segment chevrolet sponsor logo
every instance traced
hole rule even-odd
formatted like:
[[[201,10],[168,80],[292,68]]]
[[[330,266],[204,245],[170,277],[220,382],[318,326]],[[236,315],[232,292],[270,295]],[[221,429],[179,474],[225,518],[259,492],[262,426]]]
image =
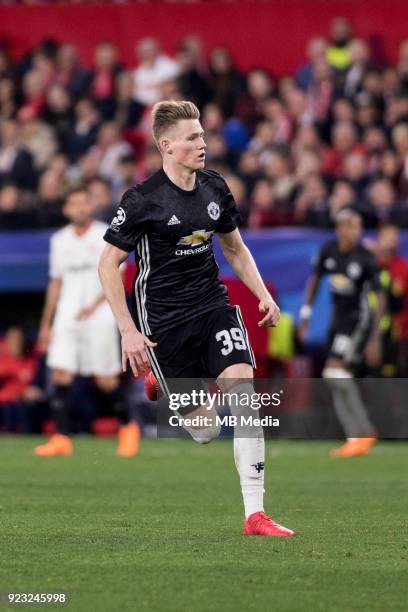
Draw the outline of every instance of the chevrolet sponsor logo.
[[[212,231],[200,230],[196,230],[190,235],[184,237],[176,244],[184,246],[196,246],[200,245],[209,240],[211,236],[214,232]]]
[[[340,293],[350,293],[354,290],[354,285],[353,281],[346,276],[342,274],[333,274],[329,276],[331,285],[334,291]]]

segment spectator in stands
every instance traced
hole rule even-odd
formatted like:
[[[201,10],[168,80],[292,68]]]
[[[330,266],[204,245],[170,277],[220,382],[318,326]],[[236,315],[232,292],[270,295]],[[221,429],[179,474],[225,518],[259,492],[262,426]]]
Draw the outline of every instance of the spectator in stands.
[[[306,51],[308,62],[299,66],[296,72],[296,79],[297,83],[303,90],[307,90],[313,82],[314,78],[314,67],[316,63],[326,59],[327,55],[327,49],[328,47],[326,39],[322,37],[313,37],[308,41]]]
[[[135,158],[133,154],[129,153],[120,158],[117,167],[117,171],[111,183],[112,189],[111,189],[113,201],[119,202],[124,192],[128,189],[135,185],[138,181],[137,167]]]
[[[47,169],[41,176],[39,181],[38,190],[34,202],[37,209],[39,222],[43,225],[47,224],[54,227],[63,224],[64,220],[62,213],[62,207],[64,196],[64,186],[61,182],[57,173],[51,169]]]
[[[93,214],[94,218],[106,222],[111,221],[113,215],[117,208],[117,207],[112,198],[110,185],[109,181],[102,177],[95,177],[87,185],[87,189],[94,213]]]
[[[179,50],[176,57],[180,69],[180,73],[178,77],[178,86],[183,98],[193,101],[201,109],[209,100],[210,94],[206,76],[200,69],[194,47],[192,48],[188,45],[183,45]]]
[[[281,100],[275,97],[267,97],[262,104],[262,112],[266,119],[272,122],[275,133],[275,141],[279,144],[286,144],[290,142],[292,134],[292,125],[288,114]]]
[[[304,181],[294,204],[294,219],[296,223],[326,228],[330,225],[329,209],[327,203],[328,191],[327,186],[319,174],[309,174]]]
[[[230,117],[234,112],[236,101],[245,88],[245,79],[235,67],[229,50],[223,47],[216,47],[211,52],[209,68],[210,72],[209,83],[212,99],[220,108],[225,117]]]
[[[334,185],[328,201],[330,221],[333,222],[337,214],[341,209],[354,206],[356,202],[356,194],[353,188],[347,180],[337,180]]]
[[[274,84],[270,75],[264,70],[259,67],[248,72],[246,76],[246,91],[242,92],[235,107],[235,115],[244,121],[247,127],[251,129],[262,119],[265,117],[265,108],[264,104],[270,99],[274,93]]]
[[[268,153],[269,149],[275,145],[275,131],[274,126],[272,122],[264,120],[264,121],[258,123],[255,131],[254,136],[249,143],[249,150],[260,156],[260,161],[262,165],[262,156],[264,153]]]
[[[344,168],[343,177],[350,183],[357,195],[358,201],[363,200],[366,188],[369,182],[369,178],[367,174],[366,165],[366,160],[363,154],[359,153],[351,153],[345,157],[343,166]]]
[[[133,99],[133,78],[131,73],[127,71],[121,71],[116,78],[116,96],[114,104],[114,111],[113,118],[116,124],[123,129],[134,128],[139,124],[145,110],[144,105]]]
[[[17,108],[15,91],[15,87],[14,83],[12,79],[8,77],[4,77],[0,79],[0,121],[5,121],[14,118]]]
[[[80,158],[78,162],[75,166],[71,166],[71,179],[73,183],[87,183],[91,180],[99,176],[99,170],[100,158],[97,151],[93,148],[91,150]]]
[[[334,92],[334,88],[331,76],[331,68],[324,58],[315,62],[313,69],[313,79],[306,91],[305,107],[305,116],[309,122],[314,122],[318,125],[323,125],[328,117],[331,103]]]
[[[288,86],[284,93],[284,104],[286,102],[288,114],[292,122],[294,129],[298,129],[303,124],[310,121],[311,117],[307,115],[306,94],[300,88],[293,86]]]
[[[332,20],[330,35],[330,44],[327,53],[327,59],[330,65],[337,71],[345,71],[350,65],[351,61],[349,44],[352,36],[352,30],[350,22],[344,17],[337,17]]]
[[[250,150],[246,150],[241,156],[238,165],[238,172],[240,177],[243,181],[245,185],[246,191],[246,195],[252,192],[254,186],[257,180],[261,179],[262,172],[259,160],[259,158],[256,153]]]
[[[379,178],[374,181],[369,188],[368,193],[368,198],[370,203],[374,208],[379,223],[393,222],[400,226],[406,226],[408,218],[408,208],[400,204],[397,200],[397,196],[394,188],[391,182],[385,178]]]
[[[354,120],[355,113],[353,105],[350,100],[342,97],[334,100],[332,106],[332,115],[333,123],[352,123]]]
[[[11,183],[9,184],[6,183],[0,190],[0,215],[6,213],[16,212],[19,208],[21,204],[21,195],[20,191],[17,186]]]
[[[401,170],[397,154],[393,150],[387,149],[381,156],[379,165],[378,170],[378,176],[380,177],[389,179],[395,188],[397,188],[399,183],[399,178]]]
[[[250,200],[250,211],[248,221],[248,226],[253,229],[274,224],[275,214],[275,210],[276,203],[274,196],[272,183],[268,180],[264,179],[260,179],[255,184]]]
[[[119,62],[117,46],[113,42],[106,41],[97,44],[94,55],[94,67],[91,75],[90,92],[98,108],[102,118],[105,120],[110,120],[114,117],[115,107],[116,80],[123,68]]]
[[[242,220],[243,225],[246,225],[247,216],[248,212],[248,204],[246,196],[246,189],[245,184],[241,178],[238,175],[230,173],[232,174],[226,174],[224,177],[229,188],[233,196],[236,203],[241,214]]]
[[[136,51],[139,64],[133,73],[134,95],[134,99],[142,105],[152,107],[161,97],[161,85],[167,81],[172,80],[178,77],[180,70],[178,63],[173,59],[161,53],[160,45],[156,39],[152,38],[144,38],[138,43]]]
[[[294,192],[295,184],[295,180],[290,167],[290,162],[288,152],[283,149],[274,149],[269,155],[264,164],[264,169],[266,177],[272,181],[274,195],[277,205],[280,205],[288,209]]]
[[[57,52],[56,61],[56,68],[54,82],[66,88],[71,95],[75,98],[85,95],[88,89],[91,77],[89,71],[80,65],[78,51],[74,44],[66,43],[60,46]]]
[[[401,42],[399,50],[399,61],[397,65],[397,69],[398,75],[401,80],[401,83],[406,92],[408,89],[408,39],[406,39]]]
[[[95,154],[99,157],[99,171],[101,176],[113,182],[118,170],[119,161],[122,157],[131,153],[131,145],[123,140],[118,125],[113,122],[106,122],[101,125],[98,134],[97,141],[92,151]]]
[[[66,151],[68,144],[68,138],[72,131],[74,116],[73,117],[72,101],[68,89],[58,84],[54,84],[46,91],[46,102],[43,117],[44,121],[53,126],[58,140],[59,150]]]
[[[36,50],[32,56],[32,72],[38,73],[41,79],[44,84],[45,89],[53,82],[55,75],[55,52],[51,53],[45,49],[39,48],[41,49]]]
[[[392,140],[397,153],[401,170],[398,182],[398,188],[402,197],[406,198],[408,195],[408,123],[401,123],[396,125],[392,131]]]
[[[194,34],[190,34],[185,36],[181,42],[180,49],[187,53],[193,62],[194,66],[197,71],[203,78],[207,80],[208,74],[208,66],[204,54],[203,42],[201,38]]]
[[[24,433],[29,432],[29,417],[25,400],[30,399],[40,398],[41,391],[32,386],[37,367],[37,358],[32,352],[27,353],[25,349],[26,340],[22,329],[18,327],[11,327],[6,332],[0,344],[0,422],[6,431]]]
[[[33,157],[27,148],[22,142],[20,136],[20,129],[18,123],[13,120],[9,120],[0,124],[0,185],[6,181],[11,181],[21,188],[32,189],[35,187],[37,179],[33,161]]]
[[[362,143],[364,149],[367,162],[367,171],[370,176],[374,175],[379,172],[382,162],[382,156],[386,153],[387,147],[387,138],[384,129],[377,127],[370,127],[363,132]]]
[[[0,49],[0,79],[7,78],[12,78],[13,74],[13,68],[11,60],[8,54],[5,49]]]
[[[40,171],[46,168],[58,151],[58,141],[53,127],[42,120],[38,118],[32,118],[24,121],[21,125],[21,138],[22,142],[26,148],[31,154],[33,159],[36,170]]]
[[[348,47],[350,62],[345,78],[344,85],[344,95],[351,100],[355,100],[357,95],[361,91],[363,79],[368,69],[370,60],[370,50],[367,43],[362,39],[353,39],[350,43]]]
[[[358,136],[357,131],[353,124],[349,122],[341,122],[336,124],[335,124],[332,130],[332,148],[326,151],[323,164],[323,168],[334,176],[338,177],[342,175],[344,171],[344,160],[346,156],[352,153],[364,153],[362,146],[358,142]]]
[[[91,98],[82,98],[75,104],[75,117],[73,129],[68,139],[66,152],[71,163],[75,163],[82,156],[95,144],[99,128],[100,117],[95,104]]]
[[[23,76],[22,86],[23,102],[17,113],[17,117],[19,121],[29,121],[37,118],[41,116],[45,105],[45,97],[46,81],[44,76],[39,70],[32,69]]]

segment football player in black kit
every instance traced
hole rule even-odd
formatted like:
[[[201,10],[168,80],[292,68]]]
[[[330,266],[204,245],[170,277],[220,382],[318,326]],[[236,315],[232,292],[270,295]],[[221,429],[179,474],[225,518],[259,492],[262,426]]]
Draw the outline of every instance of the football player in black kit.
[[[204,169],[206,145],[197,107],[189,101],[167,101],[158,103],[153,110],[153,136],[163,158],[163,168],[141,184],[130,189],[124,194],[117,213],[105,235],[107,243],[100,262],[101,283],[116,319],[122,338],[122,357],[125,370],[128,360],[134,374],[151,372],[165,394],[170,395],[167,379],[198,379],[203,376],[217,379],[221,391],[234,391],[230,407],[232,414],[240,418],[243,403],[240,399],[253,393],[254,357],[239,310],[229,303],[226,287],[219,279],[212,243],[213,235],[217,235],[226,258],[238,276],[259,299],[259,311],[264,315],[259,326],[276,326],[280,316],[279,309],[263,283],[252,256],[242,240],[237,225],[239,215],[232,195],[223,178],[215,172]],[[245,510],[244,533],[249,535],[292,536],[294,532],[278,524],[265,514],[263,504],[265,448],[262,427],[253,426],[249,437],[234,429],[234,456],[240,480]],[[134,288],[134,301],[131,316],[127,307],[119,266],[135,250],[138,272]],[[215,418],[209,418],[210,426],[202,428],[185,427],[197,442],[208,442],[219,435],[220,428]],[[206,405],[191,411],[189,417],[201,416],[214,417]]]
[[[369,419],[353,378],[357,366],[362,362],[365,354],[371,365],[378,364],[381,345],[379,323],[384,310],[384,298],[380,283],[380,271],[372,254],[361,244],[362,222],[360,215],[354,209],[346,208],[340,211],[336,218],[336,230],[337,238],[324,245],[316,260],[313,274],[309,280],[305,302],[300,311],[300,335],[304,338],[307,333],[313,303],[323,275],[328,275],[333,302],[333,312],[329,335],[329,351],[322,375],[326,379],[332,390],[335,410],[348,439],[340,448],[334,449],[331,453],[333,457],[349,457],[367,454],[376,440],[376,431]],[[371,308],[368,300],[371,291],[376,291],[378,305],[374,312]]]

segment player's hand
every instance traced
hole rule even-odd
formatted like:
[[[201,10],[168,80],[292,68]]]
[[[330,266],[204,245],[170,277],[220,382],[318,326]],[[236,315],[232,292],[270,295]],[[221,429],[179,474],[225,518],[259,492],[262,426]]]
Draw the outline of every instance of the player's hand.
[[[51,341],[52,335],[51,327],[47,326],[42,326],[40,328],[37,340],[37,350],[41,353],[46,353],[48,349],[49,345]]]
[[[76,318],[77,321],[81,321],[86,319],[94,313],[96,309],[96,305],[90,305],[92,306],[85,307],[80,310],[77,315]]]
[[[280,318],[280,310],[273,298],[269,297],[260,301],[259,305],[259,309],[260,313],[266,313],[263,319],[257,323],[259,327],[267,327],[276,326]]]
[[[369,340],[366,346],[365,351],[365,357],[367,365],[373,368],[377,368],[380,366],[382,359],[382,349],[381,342],[380,338],[374,337]]]
[[[135,377],[142,373],[147,373],[150,369],[150,364],[146,350],[146,347],[154,348],[158,344],[153,342],[146,336],[142,334],[135,328],[122,333],[122,366],[124,373],[126,370],[128,361]]]

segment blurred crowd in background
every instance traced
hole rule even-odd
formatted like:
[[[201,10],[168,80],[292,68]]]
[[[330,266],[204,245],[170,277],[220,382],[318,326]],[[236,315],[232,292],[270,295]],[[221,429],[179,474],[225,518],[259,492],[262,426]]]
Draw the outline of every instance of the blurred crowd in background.
[[[182,40],[174,58],[162,53],[159,41],[148,37],[136,43],[134,70],[124,70],[116,45],[106,40],[95,47],[93,68],[85,67],[75,45],[45,40],[19,61],[12,62],[5,49],[0,50],[0,226],[4,228],[23,227],[54,227],[63,224],[61,204],[67,189],[79,183],[88,185],[98,219],[109,220],[122,193],[132,184],[142,180],[160,167],[161,159],[150,135],[150,115],[153,104],[162,99],[192,99],[200,108],[207,141],[207,166],[223,173],[241,209],[245,225],[252,228],[297,224],[329,228],[334,213],[345,205],[354,205],[362,212],[366,227],[376,227],[388,220],[408,228],[408,40],[401,42],[397,65],[375,65],[367,41],[355,37],[347,19],[336,17],[326,38],[311,37],[305,50],[305,60],[295,73],[278,79],[259,67],[244,74],[238,70],[227,48],[216,47],[205,57],[201,39],[191,35]]]
[[[314,37],[308,41],[304,61],[293,74],[278,78],[259,67],[241,73],[227,48],[218,47],[205,54],[203,41],[193,34],[183,39],[174,58],[164,54],[157,39],[145,38],[135,44],[134,69],[124,69],[116,44],[103,40],[95,47],[93,67],[83,65],[77,47],[48,38],[17,61],[12,61],[6,48],[0,48],[0,229],[58,228],[66,223],[61,211],[66,193],[76,185],[87,185],[96,218],[110,223],[123,192],[161,167],[161,157],[149,132],[152,106],[161,99],[190,99],[199,106],[207,144],[207,166],[223,174],[241,210],[244,227],[254,228],[299,225],[321,228],[332,227],[335,213],[345,206],[358,208],[367,228],[383,228],[377,245],[372,245],[385,268],[389,271],[403,302],[392,320],[399,326],[398,336],[390,323],[384,333],[387,357],[382,367],[392,367],[382,375],[394,376],[398,369],[398,350],[408,357],[408,263],[398,256],[398,228],[408,228],[408,39],[401,42],[397,65],[377,65],[367,41],[355,37],[350,23],[342,17],[334,19],[326,38]],[[0,343],[0,431],[43,431],[48,413],[47,384],[44,360],[28,343],[22,327],[9,327]],[[83,414],[78,430],[89,430],[91,418],[83,406],[87,389],[81,388]],[[137,385],[129,387],[139,394],[138,405],[143,405],[142,392]],[[408,362],[399,371],[408,371]]]

